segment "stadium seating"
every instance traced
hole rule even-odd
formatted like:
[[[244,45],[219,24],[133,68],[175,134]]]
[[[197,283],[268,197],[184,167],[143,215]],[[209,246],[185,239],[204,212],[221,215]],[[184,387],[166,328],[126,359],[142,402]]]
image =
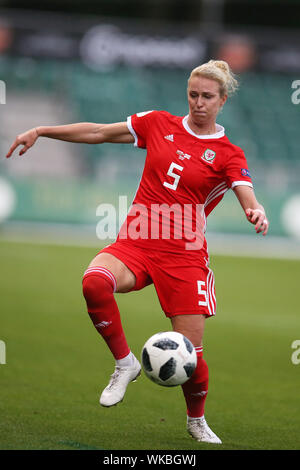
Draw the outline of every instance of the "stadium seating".
[[[68,102],[77,121],[109,122],[125,120],[127,116],[135,112],[151,109],[164,109],[181,116],[187,113],[186,86],[189,71],[181,70],[146,68],[128,68],[123,66],[98,72],[91,70],[79,62],[63,62],[22,58],[2,57],[0,61],[0,79],[9,82],[9,89],[26,90],[33,90],[54,95],[57,100],[62,98]],[[245,150],[249,160],[254,163],[258,161],[267,164],[278,161],[287,166],[293,166],[297,163],[300,149],[300,141],[298,129],[299,115],[299,106],[293,105],[291,101],[292,90],[290,85],[295,78],[289,75],[258,73],[251,72],[240,77],[240,91],[230,99],[219,116],[219,122],[226,127],[228,136]],[[106,145],[102,146],[85,146],[90,162],[90,169],[93,169],[102,156],[112,154],[128,155],[133,152],[131,146],[117,147]]]

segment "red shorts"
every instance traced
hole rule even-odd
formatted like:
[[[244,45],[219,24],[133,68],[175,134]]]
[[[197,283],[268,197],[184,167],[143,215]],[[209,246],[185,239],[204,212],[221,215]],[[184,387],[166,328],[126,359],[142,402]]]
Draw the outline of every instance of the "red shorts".
[[[134,274],[136,278],[136,283],[132,291],[137,291],[153,283],[155,287],[162,309],[167,317],[184,314],[203,314],[208,317],[215,316],[216,304],[214,276],[212,271],[203,260],[199,262],[192,252],[189,257],[185,254],[171,254],[154,251],[150,252],[125,241],[116,241],[116,242],[104,248],[100,253],[104,252],[112,254],[124,263]]]

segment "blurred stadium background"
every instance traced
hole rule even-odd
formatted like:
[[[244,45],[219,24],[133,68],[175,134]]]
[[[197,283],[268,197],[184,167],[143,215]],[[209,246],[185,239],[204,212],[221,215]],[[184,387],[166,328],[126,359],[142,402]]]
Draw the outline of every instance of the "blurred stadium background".
[[[42,139],[23,157],[14,156],[6,161],[5,155],[16,136],[31,127],[85,121],[106,122],[123,121],[130,114],[151,109],[164,109],[179,115],[187,115],[186,82],[192,68],[210,58],[226,59],[240,78],[240,90],[226,105],[219,118],[231,140],[245,150],[258,198],[265,206],[272,224],[268,237],[256,236],[253,226],[247,223],[233,193],[229,192],[208,221],[208,240],[216,282],[218,305],[217,321],[209,320],[205,334],[205,356],[210,368],[211,379],[205,414],[213,429],[224,441],[222,449],[299,449],[299,351],[294,351],[295,361],[291,360],[294,342],[299,336],[299,302],[296,294],[299,289],[300,263],[300,132],[300,0],[84,0],[36,1],[0,0],[0,317],[0,341],[7,346],[6,365],[0,356],[0,449],[204,449],[212,447],[191,441],[185,432],[185,409],[179,388],[169,389],[158,387],[142,375],[137,384],[129,387],[123,404],[108,412],[98,405],[98,394],[112,372],[111,355],[88,320],[81,290],[81,275],[101,245],[112,240],[99,241],[96,236],[97,208],[100,203],[112,203],[118,208],[118,195],[127,195],[129,204],[136,190],[143,167],[145,152],[130,145],[82,145]],[[171,328],[161,311],[153,285],[139,292],[117,296],[123,323],[131,347],[137,356],[149,335]]]
[[[54,239],[77,237],[83,242],[97,244],[95,228],[97,222],[96,207],[102,202],[118,204],[118,195],[128,195],[129,203],[135,192],[143,166],[145,152],[126,145],[78,145],[40,139],[37,145],[22,159],[16,157],[6,162],[4,156],[16,135],[37,125],[54,125],[80,121],[111,122],[125,120],[129,114],[149,109],[164,109],[179,115],[187,114],[186,83],[191,68],[210,58],[226,59],[240,78],[240,92],[229,100],[219,118],[219,122],[226,127],[229,138],[245,150],[258,196],[267,209],[271,223],[268,244],[252,236],[254,231],[245,221],[233,195],[228,193],[221,205],[209,219],[208,232],[212,249],[223,251],[230,250],[285,253],[299,256],[300,224],[300,166],[299,162],[300,136],[298,128],[300,106],[297,91],[300,74],[300,1],[217,0],[195,1],[150,0],[143,2],[114,0],[88,1],[83,4],[73,1],[27,2],[25,7],[21,1],[1,1],[0,18],[0,77],[6,96],[5,104],[1,104],[0,148],[2,157],[0,161],[0,212],[2,237],[54,234]]]

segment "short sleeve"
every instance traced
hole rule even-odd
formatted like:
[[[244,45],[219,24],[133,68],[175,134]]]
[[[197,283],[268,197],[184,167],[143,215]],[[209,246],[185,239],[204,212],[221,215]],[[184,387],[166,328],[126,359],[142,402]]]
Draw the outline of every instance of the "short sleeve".
[[[227,162],[225,169],[224,168],[226,182],[228,187],[232,189],[237,186],[242,185],[253,187],[253,185],[246,158],[242,150],[241,152],[234,154],[230,156]]]
[[[157,112],[152,110],[152,111],[141,112],[128,117],[127,120],[127,125],[128,129],[134,138],[134,146],[141,148],[146,148],[147,144],[147,139],[150,127],[154,120]]]

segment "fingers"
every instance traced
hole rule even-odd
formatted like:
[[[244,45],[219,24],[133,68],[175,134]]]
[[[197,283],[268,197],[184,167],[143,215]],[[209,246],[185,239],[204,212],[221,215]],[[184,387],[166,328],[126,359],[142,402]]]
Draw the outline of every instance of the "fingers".
[[[265,236],[267,234],[269,226],[269,224],[268,220],[264,217],[262,221],[258,222],[255,227],[256,233],[258,233],[263,232],[263,236]]]
[[[265,215],[263,211],[259,209],[246,209],[246,211],[245,212],[248,219],[251,223],[255,223],[256,219],[258,219],[259,216],[264,216],[265,218]]]
[[[24,145],[24,147],[20,150],[19,154],[20,156],[24,154],[30,147],[31,146]]]
[[[10,158],[10,157],[15,150],[19,145],[23,145],[23,147],[20,151],[19,154],[20,156],[24,154],[34,143],[36,140],[38,136],[37,130],[36,129],[32,130],[34,131],[30,130],[23,134],[18,136],[17,137],[8,152],[6,156],[6,158]]]
[[[264,237],[267,233],[269,228],[269,223],[264,212],[262,210],[258,209],[246,209],[245,213],[249,222],[255,225],[256,234],[257,233],[263,232]]]
[[[18,147],[19,144],[16,140],[10,148],[6,156],[6,158],[9,158],[17,147]]]
[[[263,236],[265,236],[268,232],[269,227],[269,223],[267,219],[265,219],[265,227],[263,232]]]
[[[6,158],[10,158],[15,149],[20,145],[22,145],[21,143],[15,142],[11,147],[8,153],[7,152]],[[30,147],[30,146],[25,144],[23,148],[20,150],[19,154],[20,156],[24,154]]]

